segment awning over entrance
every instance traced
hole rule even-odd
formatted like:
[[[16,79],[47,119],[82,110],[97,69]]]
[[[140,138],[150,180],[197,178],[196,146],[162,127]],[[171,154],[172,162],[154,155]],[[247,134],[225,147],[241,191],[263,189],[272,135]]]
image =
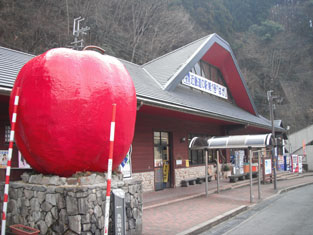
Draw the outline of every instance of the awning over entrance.
[[[258,135],[240,135],[220,137],[205,138],[203,137],[194,137],[191,141],[189,147],[189,148],[193,150],[214,149],[227,149],[232,148],[232,149],[255,148],[264,148],[272,145],[272,134],[262,134]]]

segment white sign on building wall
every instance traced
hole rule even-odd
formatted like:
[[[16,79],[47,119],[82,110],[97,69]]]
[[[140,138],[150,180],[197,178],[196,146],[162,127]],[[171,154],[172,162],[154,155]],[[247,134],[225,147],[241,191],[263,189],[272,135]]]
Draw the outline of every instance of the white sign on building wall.
[[[196,74],[189,72],[184,78],[182,81],[182,84],[186,85],[205,92],[212,94],[225,99],[228,99],[227,89],[226,87],[214,82],[207,79]]]
[[[132,146],[130,146],[130,148],[125,158],[120,165],[121,169],[121,171],[123,175],[124,178],[131,178],[132,172],[131,153],[132,155]]]
[[[265,174],[267,175],[272,173],[272,168],[271,159],[265,159]]]

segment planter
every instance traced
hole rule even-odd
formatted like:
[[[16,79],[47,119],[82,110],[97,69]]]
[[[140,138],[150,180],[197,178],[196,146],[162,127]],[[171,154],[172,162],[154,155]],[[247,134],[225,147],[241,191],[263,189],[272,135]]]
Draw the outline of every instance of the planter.
[[[31,227],[20,224],[17,224],[9,226],[13,234],[20,235],[37,235],[41,232],[38,229],[32,228]]]
[[[231,176],[231,171],[230,170],[228,171],[223,171],[223,177],[224,179],[228,179],[228,176]]]

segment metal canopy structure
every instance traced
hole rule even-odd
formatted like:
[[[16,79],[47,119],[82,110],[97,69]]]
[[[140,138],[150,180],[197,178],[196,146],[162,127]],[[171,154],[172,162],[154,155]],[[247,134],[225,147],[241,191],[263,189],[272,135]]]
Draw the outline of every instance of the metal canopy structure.
[[[272,145],[274,143],[273,139],[272,134],[261,134],[257,135],[240,135],[220,137],[204,138],[206,137],[194,137],[189,144],[189,148],[192,150],[206,150],[205,163],[205,186],[206,196],[208,196],[208,149],[218,150],[221,149],[245,149],[249,148],[249,164],[250,186],[250,202],[253,203],[252,186],[252,148],[265,148]],[[258,185],[259,199],[261,198],[260,183],[260,152],[258,152],[258,166],[259,171],[258,178]],[[217,151],[217,191],[219,194],[219,151]]]
[[[216,149],[232,149],[255,148],[264,148],[272,145],[273,141],[272,140],[272,134],[262,134],[258,135],[240,135],[221,137],[203,138],[205,137],[194,137],[191,141],[189,145],[189,148],[193,150]]]

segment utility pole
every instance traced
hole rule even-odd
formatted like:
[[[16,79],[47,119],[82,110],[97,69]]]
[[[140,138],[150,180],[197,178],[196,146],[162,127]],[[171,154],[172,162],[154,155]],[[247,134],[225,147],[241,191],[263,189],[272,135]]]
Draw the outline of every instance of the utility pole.
[[[79,40],[79,36],[87,34],[86,32],[91,28],[87,26],[83,28],[80,28],[80,22],[86,19],[84,18],[81,17],[81,16],[77,18],[74,18],[73,26],[73,30],[74,42],[71,42],[71,44],[75,46],[72,47],[76,50],[81,49],[85,46],[83,44],[84,40],[82,39]]]
[[[272,94],[273,90],[269,90],[271,91],[267,91],[267,98],[269,102],[270,115],[272,130],[273,143],[272,148],[272,162],[273,166],[274,182],[274,190],[278,189],[277,188],[277,184],[276,169],[276,157],[275,153],[276,141],[275,134],[274,119],[274,115],[273,108],[274,110],[273,103],[273,98],[277,98],[275,97],[273,97]]]

